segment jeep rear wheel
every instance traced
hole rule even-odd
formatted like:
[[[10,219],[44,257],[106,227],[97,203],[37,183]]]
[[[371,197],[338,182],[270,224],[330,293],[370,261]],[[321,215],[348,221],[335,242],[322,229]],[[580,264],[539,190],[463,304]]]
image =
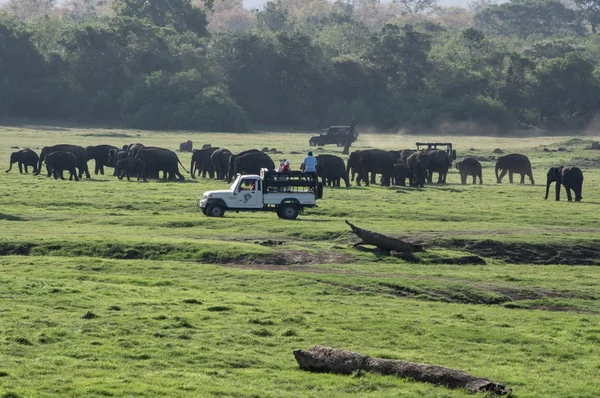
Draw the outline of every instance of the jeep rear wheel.
[[[212,204],[207,207],[207,215],[210,217],[220,217],[224,216],[225,210],[221,205],[217,204]]]
[[[336,145],[339,147],[343,147],[345,144],[345,140],[339,140]]]
[[[292,203],[286,203],[279,209],[278,214],[280,218],[289,220],[296,219],[299,213],[299,211],[297,205]]]

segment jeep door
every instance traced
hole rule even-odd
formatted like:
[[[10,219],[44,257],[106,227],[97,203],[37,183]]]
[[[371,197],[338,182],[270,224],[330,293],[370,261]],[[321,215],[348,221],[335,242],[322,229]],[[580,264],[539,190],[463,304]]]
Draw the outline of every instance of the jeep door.
[[[240,185],[238,187],[236,195],[237,199],[237,208],[262,208],[262,180],[255,178],[245,178],[240,181]]]

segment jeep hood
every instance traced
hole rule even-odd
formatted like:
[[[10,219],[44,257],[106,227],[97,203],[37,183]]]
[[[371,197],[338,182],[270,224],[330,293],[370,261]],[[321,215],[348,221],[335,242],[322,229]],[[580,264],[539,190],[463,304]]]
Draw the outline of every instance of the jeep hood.
[[[204,192],[203,197],[204,198],[209,198],[210,196],[215,197],[219,197],[233,194],[233,191],[227,190],[211,190],[213,191],[208,191]]]

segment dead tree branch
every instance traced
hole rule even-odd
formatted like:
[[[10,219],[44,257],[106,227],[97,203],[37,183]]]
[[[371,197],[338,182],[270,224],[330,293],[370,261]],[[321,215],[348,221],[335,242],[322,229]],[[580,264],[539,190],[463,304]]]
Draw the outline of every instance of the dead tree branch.
[[[420,245],[412,244],[405,241],[360,228],[345,220],[345,223],[350,226],[354,234],[355,234],[362,240],[353,246],[357,246],[367,244],[375,246],[384,251],[392,251],[402,253],[410,253],[423,251],[423,247]]]
[[[484,378],[477,377],[460,370],[438,366],[399,360],[393,360],[373,358],[359,353],[317,345],[307,351],[297,350],[292,352],[301,369],[312,372],[325,372],[341,374],[351,374],[356,372],[365,371],[388,375],[392,375],[445,386],[451,388],[464,388],[473,393],[488,392],[499,395],[503,395],[513,392],[503,385]]]

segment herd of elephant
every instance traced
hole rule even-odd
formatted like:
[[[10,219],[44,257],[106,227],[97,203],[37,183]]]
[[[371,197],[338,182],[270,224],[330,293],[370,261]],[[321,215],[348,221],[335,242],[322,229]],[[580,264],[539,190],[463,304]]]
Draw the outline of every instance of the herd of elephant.
[[[69,171],[69,180],[78,180],[84,176],[89,179],[88,160],[95,160],[95,174],[104,174],[104,167],[114,167],[114,175],[122,179],[125,175],[129,181],[131,176],[146,181],[147,178],[158,178],[160,172],[164,172],[164,177],[184,179],[178,168],[179,160],[176,154],[172,151],[164,148],[152,147],[147,147],[142,144],[134,143],[120,148],[110,145],[89,146],[85,148],[75,145],[65,144],[43,147],[39,156],[30,148],[11,153],[9,172],[14,163],[18,163],[20,172],[28,172],[28,167],[32,167],[35,175],[39,175],[45,162],[48,177],[52,176],[56,179],[64,179],[64,172]]]
[[[145,181],[149,178],[159,179],[159,173],[163,171],[163,179],[185,178],[179,171],[179,164],[185,170],[176,153],[166,148],[146,146],[137,142],[120,148],[110,145],[103,145],[83,147],[65,144],[44,147],[39,156],[29,148],[11,153],[9,172],[17,162],[20,172],[28,172],[28,167],[32,167],[35,174],[40,174],[44,162],[49,177],[64,179],[63,172],[68,170],[70,179],[91,178],[87,164],[89,160],[95,160],[95,174],[104,174],[104,167],[113,167],[115,176],[140,179]],[[391,184],[405,186],[407,179],[412,187],[423,187],[425,183],[432,183],[434,173],[438,173],[438,184],[445,184],[448,171],[452,165],[452,157],[443,150],[431,148],[423,151],[409,150],[392,151],[377,149],[358,150],[351,153],[346,164],[341,157],[327,154],[317,156],[317,173],[324,185],[339,186],[342,180],[348,188],[355,179],[357,185],[375,183],[378,173],[381,178],[381,184],[386,187]],[[207,147],[193,152],[189,172],[194,179],[196,173],[205,178],[215,178],[231,182],[236,174],[259,174],[261,169],[275,170],[275,164],[267,153],[253,149],[234,154],[228,149],[217,147]],[[571,189],[575,194],[575,201],[582,200],[583,173],[578,167],[551,167],[547,173],[546,200],[551,183],[556,182],[556,200],[560,199],[560,189],[563,184],[570,202],[572,200]],[[525,183],[525,176],[534,184],[531,163],[524,154],[510,154],[497,158],[495,169],[498,184],[508,173],[511,184],[515,173],[521,176],[521,183]],[[482,185],[482,165],[476,158],[467,158],[455,164],[464,185],[468,178],[472,176],[474,185],[478,179]]]
[[[381,184],[387,186],[391,184],[405,186],[407,179],[412,187],[423,187],[425,183],[433,183],[433,173],[438,173],[438,184],[446,183],[447,174],[452,164],[452,157],[445,151],[433,148],[420,151],[408,149],[396,151],[387,151],[374,149],[354,152],[350,154],[347,165],[346,174],[354,181],[355,174],[357,186],[363,180],[368,187],[370,174],[370,182],[375,183],[377,174],[381,174]],[[582,196],[583,173],[578,167],[568,166],[561,166],[548,169],[545,200],[548,198],[550,185],[556,182],[556,201],[560,200],[560,193],[561,185],[565,187],[569,201],[573,201],[571,191],[575,193],[575,201],[581,201]],[[521,184],[525,183],[525,177],[528,177],[532,185],[535,184],[533,176],[531,163],[527,156],[515,153],[499,157],[496,162],[495,171],[497,183],[501,183],[507,173],[512,184],[514,174],[519,174]],[[466,184],[468,177],[473,177],[473,185],[479,178],[479,183],[483,184],[481,163],[476,158],[466,158],[456,164],[456,168],[459,172],[462,184]],[[345,181],[349,187],[348,177]]]

